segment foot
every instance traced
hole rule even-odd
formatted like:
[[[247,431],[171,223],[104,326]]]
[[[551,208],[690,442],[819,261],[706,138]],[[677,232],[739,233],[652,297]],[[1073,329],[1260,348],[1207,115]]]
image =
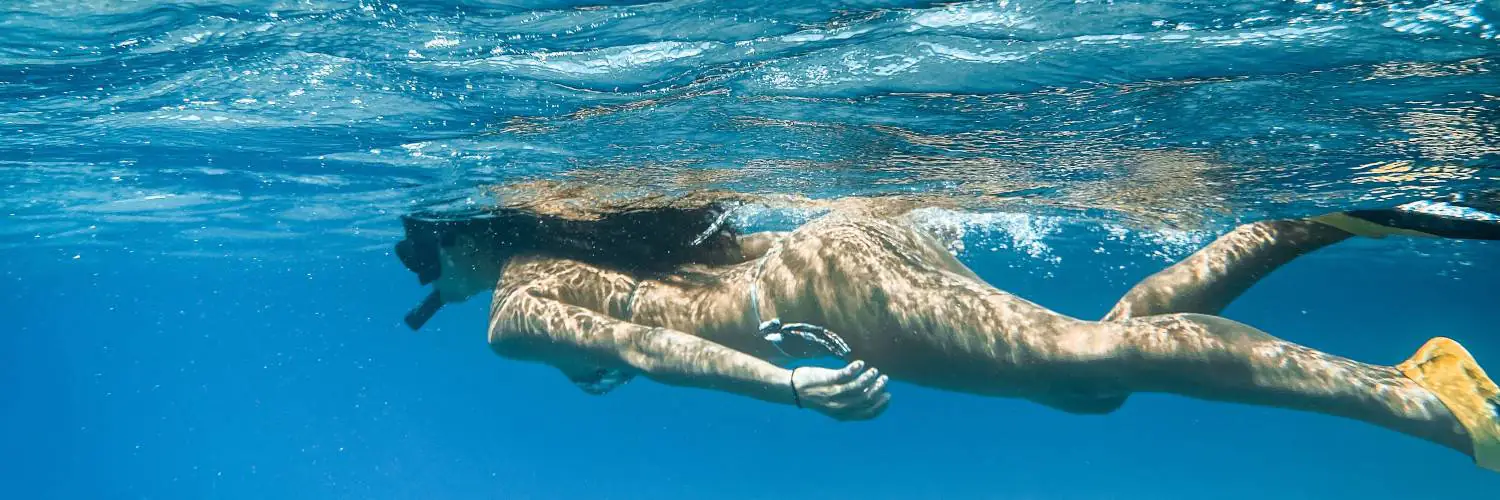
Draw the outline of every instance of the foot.
[[[1480,467],[1500,472],[1500,388],[1488,377],[1468,351],[1455,341],[1447,338],[1437,337],[1428,341],[1411,358],[1397,366],[1400,371],[1419,385],[1435,394],[1467,431],[1473,445],[1473,458]]]
[[[1500,240],[1500,192],[1484,193],[1474,196],[1454,196],[1448,201],[1418,201],[1387,209],[1359,210],[1335,213],[1312,218],[1312,220],[1334,227],[1358,236],[1378,238],[1394,235],[1464,239]]]

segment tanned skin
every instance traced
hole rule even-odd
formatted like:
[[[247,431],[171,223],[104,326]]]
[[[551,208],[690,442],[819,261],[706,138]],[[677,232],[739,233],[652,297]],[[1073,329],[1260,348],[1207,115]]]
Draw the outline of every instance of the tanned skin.
[[[1101,322],[1068,317],[986,284],[905,216],[849,209],[830,213],[787,233],[758,233],[742,237],[737,265],[682,267],[681,278],[645,279],[575,261],[539,255],[500,255],[463,237],[443,249],[444,273],[436,285],[445,302],[455,302],[494,288],[488,332],[491,348],[503,357],[547,363],[577,382],[607,370],[671,385],[719,390],[781,404],[800,404],[842,420],[872,419],[888,406],[887,377],[949,391],[1026,399],[1071,413],[1102,414],[1116,410],[1131,393],[1152,392],[1308,411],[1364,421],[1472,454],[1466,431],[1438,398],[1393,367],[1361,363],[1292,343],[1215,314],[1260,279],[1296,257],[1353,235],[1313,221],[1270,221],[1240,226],[1191,256],[1135,285]],[[784,368],[787,356],[757,334],[760,319],[818,324],[841,335],[853,350],[844,369]],[[752,289],[761,310],[752,311]]]

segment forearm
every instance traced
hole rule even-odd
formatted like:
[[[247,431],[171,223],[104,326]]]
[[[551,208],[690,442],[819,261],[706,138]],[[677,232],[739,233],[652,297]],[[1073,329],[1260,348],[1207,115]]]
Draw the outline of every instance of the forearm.
[[[491,344],[544,344],[582,352],[599,363],[629,370],[669,385],[714,389],[743,395],[770,402],[792,404],[791,372],[754,356],[679,331],[644,326],[616,319],[595,311],[523,292],[512,297],[494,311],[497,317],[492,319]]]
[[[621,353],[622,360],[649,378],[666,384],[712,389],[735,393],[774,403],[792,404],[791,371],[755,357],[685,333],[661,328],[651,328],[630,325],[644,330],[629,334]]]

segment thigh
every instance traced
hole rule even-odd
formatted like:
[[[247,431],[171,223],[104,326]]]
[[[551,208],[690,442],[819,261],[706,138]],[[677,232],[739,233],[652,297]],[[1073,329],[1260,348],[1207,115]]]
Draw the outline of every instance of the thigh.
[[[967,281],[968,286],[983,287],[982,283],[959,275],[952,269],[962,267],[933,239],[896,220],[833,214],[808,223],[786,236],[780,244],[768,252],[756,278],[763,319],[779,318],[786,322],[816,323],[846,335],[856,348],[907,333],[904,317],[925,312],[928,308],[908,303],[925,299],[935,289],[952,287],[955,281]]]
[[[789,236],[784,247],[771,253],[758,282],[763,318],[820,324],[844,337],[856,356],[903,380],[952,390],[995,395],[1021,395],[1050,384],[1052,376],[1042,373],[1068,344],[1069,337],[1058,332],[1086,333],[1069,329],[1077,322],[997,289],[981,281],[954,259],[935,239],[895,219],[832,217],[813,222]]]
[[[855,213],[834,213],[815,220],[785,235],[774,264],[800,269],[837,270],[851,277],[866,278],[880,278],[882,272],[907,274],[943,272],[978,280],[975,274],[951,254],[933,234],[919,228],[904,216],[877,217]]]

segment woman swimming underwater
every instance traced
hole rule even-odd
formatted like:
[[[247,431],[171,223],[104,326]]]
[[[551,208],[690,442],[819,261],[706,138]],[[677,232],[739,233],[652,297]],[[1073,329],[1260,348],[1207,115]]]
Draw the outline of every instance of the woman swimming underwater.
[[[586,391],[601,394],[638,375],[670,385],[713,389],[811,409],[842,420],[872,419],[888,406],[887,377],[940,389],[1029,400],[1074,414],[1106,414],[1120,407],[1132,392],[1156,392],[1309,411],[1361,420],[1467,453],[1482,467],[1500,471],[1500,391],[1459,343],[1436,337],[1396,367],[1365,364],[1292,343],[1215,314],[1261,278],[1298,256],[1354,236],[1402,234],[1500,240],[1500,218],[1460,202],[1405,206],[1399,209],[1349,212],[1302,220],[1265,221],[1240,226],[1189,257],[1135,285],[1100,322],[1068,317],[988,285],[912,222],[909,209],[874,200],[848,200],[791,232],[739,235],[724,221],[735,200],[701,194],[579,206],[577,200],[505,205],[465,217],[407,216],[397,255],[434,292],[407,319],[414,330],[442,306],[494,289],[487,339],[499,356],[551,364]],[[782,366],[798,359],[830,356],[849,361],[840,369]]]

